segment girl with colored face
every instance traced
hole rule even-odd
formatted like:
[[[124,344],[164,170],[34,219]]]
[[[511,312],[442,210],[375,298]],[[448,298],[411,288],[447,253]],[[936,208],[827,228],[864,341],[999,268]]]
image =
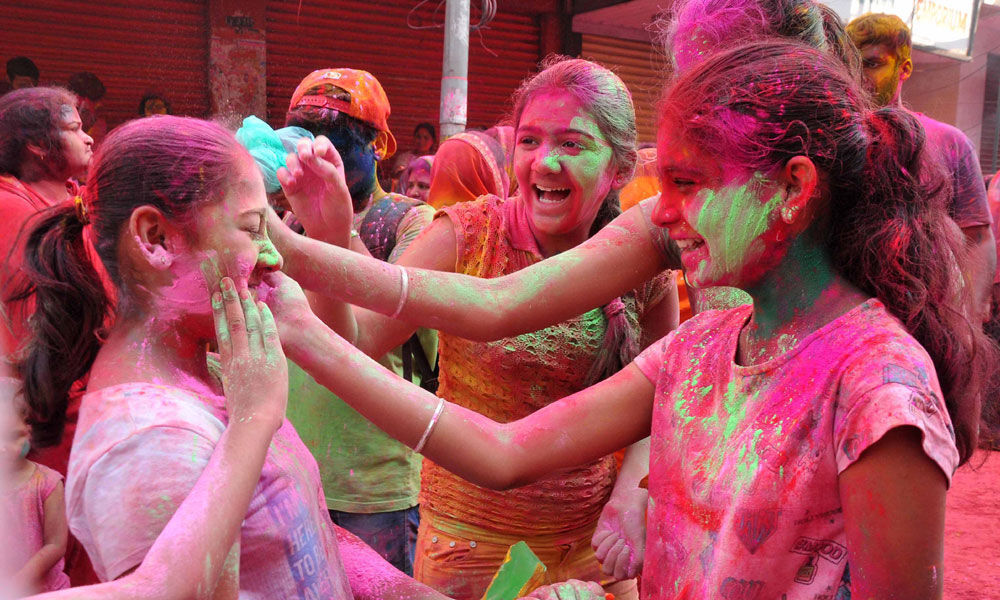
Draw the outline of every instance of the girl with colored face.
[[[647,435],[652,429],[643,595],[648,598],[766,597],[809,598],[824,596],[941,598],[944,496],[951,474],[975,449],[982,388],[997,365],[995,349],[964,316],[969,293],[958,278],[964,243],[942,200],[920,184],[922,129],[906,111],[872,109],[865,93],[840,62],[797,43],[761,40],[713,56],[672,83],[663,103],[660,165],[664,190],[652,217],[676,236],[683,260],[699,283],[739,285],[753,298],[753,305],[698,314],[608,379],[518,419],[497,419],[439,399],[384,375],[360,353],[330,331],[302,336],[295,332],[321,327],[295,284],[286,279],[280,288],[286,347],[320,381],[393,436],[417,444],[434,463],[482,486],[501,489],[533,482]],[[429,310],[421,298],[438,279],[416,269],[404,280],[395,267],[380,267],[315,244],[304,254],[360,273],[342,297],[390,314],[411,303],[411,315]],[[394,275],[399,286],[394,294],[362,285]],[[730,211],[745,221],[745,229],[730,226]],[[331,292],[308,277],[303,283]]]
[[[582,102],[571,92],[554,89],[539,91],[525,106],[516,127],[513,165],[533,235],[549,255],[574,246],[587,239],[596,214],[613,188],[620,188],[627,179],[615,169],[613,151],[596,122]]]
[[[651,216],[653,224],[665,229],[677,246],[687,282],[696,288],[721,286],[745,289],[753,285],[762,273],[774,266],[774,257],[778,256],[776,229],[779,222],[780,191],[765,175],[746,173],[744,169],[723,163],[675,133],[675,129],[665,122],[659,133],[658,159],[661,176],[661,191]]]
[[[216,589],[220,595],[289,597],[308,587],[319,598],[375,597],[440,598],[438,594],[403,576],[357,540],[332,525],[321,494],[316,463],[283,415],[288,386],[286,363],[269,310],[260,302],[282,260],[270,241],[265,220],[267,205],[263,181],[251,158],[230,133],[213,123],[185,118],[163,116],[129,122],[108,135],[91,170],[83,205],[62,204],[41,217],[27,239],[24,268],[30,285],[15,297],[35,301],[35,334],[19,367],[35,441],[44,446],[60,439],[70,385],[87,374],[67,482],[70,527],[86,549],[101,580],[112,581],[137,567],[178,506],[193,492],[204,502],[220,500],[206,486],[228,487],[239,498],[253,490],[254,511],[244,514],[223,513],[203,504],[189,508],[142,571],[147,575],[180,545],[201,555],[177,564],[200,591]],[[185,524],[198,523],[198,509],[219,515],[224,532],[192,547]],[[199,481],[221,445],[222,460],[232,459],[235,447],[248,454],[223,469],[224,482]],[[162,569],[154,588],[142,592],[164,598]],[[304,552],[312,566],[308,571],[295,567]],[[210,344],[218,346],[218,356],[206,353]],[[84,239],[93,240],[93,252],[88,252]],[[235,549],[239,560],[224,560]]]
[[[28,337],[27,322],[32,309],[31,305],[12,301],[8,293],[23,277],[20,268],[21,246],[24,241],[19,235],[24,225],[39,212],[80,195],[82,191],[77,183],[86,177],[92,154],[93,141],[84,131],[71,94],[61,88],[33,87],[5,94],[0,100],[0,220],[4,225],[0,230],[0,280],[6,290],[2,298],[6,318],[0,321],[0,360],[8,361]],[[56,470],[65,469],[66,453],[54,460],[42,460]]]
[[[630,177],[636,157],[634,114],[627,89],[615,74],[587,60],[557,60],[524,84],[514,97],[515,148],[512,158],[521,193],[508,198],[491,195],[445,207],[430,227],[405,250],[398,264],[460,273],[479,278],[491,278],[514,272],[581,243],[618,213],[616,191]],[[635,584],[626,568],[605,577],[591,547],[592,536],[615,486],[615,463],[607,453],[524,489],[499,492],[484,489],[425,461],[421,481],[421,520],[414,577],[453,598],[480,599],[511,545],[525,539],[548,567],[551,581],[573,578],[600,581],[619,598],[636,597]],[[677,326],[676,290],[668,273],[651,283],[608,304],[542,330],[487,343],[451,336],[440,336],[440,396],[478,413],[509,422],[539,410],[552,398],[572,393],[617,371],[647,342]],[[346,319],[331,324],[350,336],[361,351],[376,358],[407,339],[415,329],[408,324],[367,311],[345,312]],[[315,239],[335,239],[338,233],[332,229],[305,196],[290,191],[321,186],[320,169],[310,166],[311,157],[299,168],[279,174],[295,213]],[[275,232],[276,245],[289,256],[288,273],[313,285],[331,265],[321,259],[327,245],[280,231]],[[633,488],[645,472],[644,445],[627,464],[620,481]],[[645,510],[645,500],[631,497],[618,508],[636,516]],[[308,371],[316,357],[300,357],[294,361]]]

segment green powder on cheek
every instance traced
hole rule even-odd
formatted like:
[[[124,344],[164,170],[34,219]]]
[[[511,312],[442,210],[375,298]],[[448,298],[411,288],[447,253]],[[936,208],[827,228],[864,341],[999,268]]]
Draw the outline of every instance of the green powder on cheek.
[[[731,273],[739,270],[746,260],[750,249],[769,228],[769,218],[782,198],[778,192],[762,205],[759,198],[763,176],[755,175],[750,181],[735,189],[725,188],[719,191],[706,189],[699,192],[702,207],[697,217],[696,229],[705,237],[711,251],[716,272]],[[704,262],[698,266],[704,269]]]

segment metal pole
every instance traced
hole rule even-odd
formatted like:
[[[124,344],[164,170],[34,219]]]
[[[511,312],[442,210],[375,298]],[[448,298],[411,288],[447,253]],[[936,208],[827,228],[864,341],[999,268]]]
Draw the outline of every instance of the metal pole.
[[[464,130],[467,122],[468,72],[468,57],[470,22],[470,0],[447,0],[441,88],[440,119],[441,141]]]

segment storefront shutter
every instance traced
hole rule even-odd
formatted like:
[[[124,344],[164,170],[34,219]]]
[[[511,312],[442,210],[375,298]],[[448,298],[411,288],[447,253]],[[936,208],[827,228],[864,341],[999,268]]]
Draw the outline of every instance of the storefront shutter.
[[[582,38],[582,57],[596,61],[615,71],[627,85],[632,94],[635,105],[639,142],[655,143],[656,105],[661,96],[666,74],[666,61],[651,43],[586,34]]]
[[[266,23],[268,120],[274,125],[282,125],[292,91],[303,77],[315,69],[326,67],[347,67],[367,70],[377,78],[385,89],[392,107],[389,124],[401,151],[409,149],[414,126],[422,120],[438,124],[442,62],[443,32],[442,28],[410,29],[407,25],[408,14],[413,25],[427,25],[444,20],[444,6],[435,13],[436,2],[425,3],[413,12],[418,2],[398,0],[394,2],[347,0],[328,2],[316,0],[282,0],[268,2]],[[522,79],[534,71],[538,62],[539,28],[535,17],[499,13],[488,29],[482,31],[482,44],[478,31],[470,35],[468,126],[491,126],[506,113],[510,96]],[[497,55],[493,56],[483,47],[483,43]],[[473,10],[473,21],[479,14]]]
[[[80,2],[73,0],[33,0],[5,2],[0,15],[0,63],[21,54],[35,61],[41,73],[40,84],[66,85],[69,75],[81,71],[91,71],[101,79],[107,90],[101,112],[110,127],[137,116],[140,98],[148,91],[156,91],[168,99],[175,114],[205,117],[209,110],[207,77],[208,45],[206,0],[107,0],[100,2]]]

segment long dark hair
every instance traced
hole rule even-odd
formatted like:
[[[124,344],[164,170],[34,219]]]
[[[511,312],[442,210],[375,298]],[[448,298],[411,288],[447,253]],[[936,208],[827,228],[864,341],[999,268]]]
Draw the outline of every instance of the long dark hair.
[[[637,161],[635,113],[630,92],[620,78],[608,69],[591,61],[550,55],[542,64],[542,71],[525,80],[513,96],[513,109],[510,120],[516,130],[525,107],[534,95],[542,91],[557,89],[574,95],[593,118],[612,149],[612,167],[624,174],[626,180],[632,176]],[[634,292],[630,292],[602,307],[608,323],[602,344],[585,384],[590,385],[612,375],[631,362],[640,351],[639,325]],[[589,232],[591,237],[621,213],[618,190],[612,190],[604,199]]]
[[[23,268],[28,282],[10,296],[12,301],[35,300],[35,312],[30,321],[32,335],[26,356],[18,364],[35,445],[41,446],[56,444],[61,438],[70,387],[90,370],[100,346],[101,334],[114,312],[109,291],[90,258],[83,234],[87,226],[71,202],[41,213],[26,238]],[[119,308],[130,301],[118,257],[118,242],[134,209],[145,205],[157,207],[169,220],[183,223],[192,217],[192,210],[200,203],[221,197],[222,187],[242,156],[250,160],[233,135],[217,124],[185,117],[161,116],[130,121],[107,135],[90,168],[84,199],[96,252],[111,282],[117,287]]]
[[[954,427],[961,460],[966,461],[975,449],[982,394],[987,377],[997,364],[997,352],[978,325],[969,322],[969,289],[963,283],[961,266],[966,256],[962,233],[947,214],[947,189],[933,173],[920,172],[934,166],[920,159],[925,133],[915,118],[903,109],[887,108],[876,110],[844,65],[829,54],[792,42],[763,38],[710,57],[685,74],[669,89],[662,106],[663,126],[679,127],[687,140],[733,166],[767,174],[777,173],[793,156],[808,156],[821,172],[830,192],[826,213],[814,223],[809,233],[821,236],[838,271],[865,292],[881,300],[932,357]]]

